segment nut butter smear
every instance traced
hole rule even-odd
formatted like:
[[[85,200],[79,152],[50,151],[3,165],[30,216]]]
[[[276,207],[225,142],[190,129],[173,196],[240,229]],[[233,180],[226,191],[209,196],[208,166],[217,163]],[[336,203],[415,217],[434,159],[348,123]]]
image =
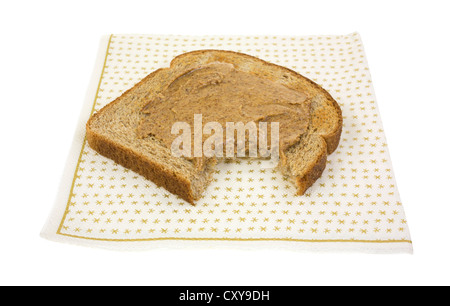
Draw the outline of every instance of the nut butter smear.
[[[279,122],[280,151],[285,149],[296,142],[308,127],[310,114],[310,100],[306,94],[297,90],[291,89],[283,85],[247,72],[236,70],[232,64],[220,62],[212,62],[179,76],[155,98],[148,102],[141,111],[142,119],[139,124],[137,131],[138,137],[143,138],[152,135],[161,141],[169,148],[174,139],[179,135],[171,135],[171,127],[176,122],[187,122],[193,131],[194,114],[202,114],[203,124],[210,122],[219,122],[225,132],[226,122],[241,122],[245,124],[252,121],[258,125],[258,122]]]

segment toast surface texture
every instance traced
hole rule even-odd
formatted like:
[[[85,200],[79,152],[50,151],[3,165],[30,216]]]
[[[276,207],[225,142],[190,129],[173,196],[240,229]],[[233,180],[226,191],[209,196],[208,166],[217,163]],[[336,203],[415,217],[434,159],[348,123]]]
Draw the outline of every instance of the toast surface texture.
[[[280,154],[279,169],[297,186],[297,194],[302,195],[321,175],[326,166],[327,156],[337,148],[342,130],[342,113],[338,104],[327,91],[312,81],[287,68],[273,64],[252,56],[231,51],[215,50],[200,50],[181,54],[173,59],[169,67],[156,70],[147,76],[112,102],[91,116],[86,126],[86,137],[91,148],[121,165],[132,170],[192,204],[202,196],[211,180],[215,164],[220,160],[210,158],[199,164],[196,160],[173,156],[170,148],[153,135],[138,137],[138,129],[143,117],[142,109],[148,107],[148,103],[157,97],[173,82],[182,75],[211,63],[223,63],[232,64],[237,70],[249,73],[308,95],[308,123],[295,143],[284,149]]]

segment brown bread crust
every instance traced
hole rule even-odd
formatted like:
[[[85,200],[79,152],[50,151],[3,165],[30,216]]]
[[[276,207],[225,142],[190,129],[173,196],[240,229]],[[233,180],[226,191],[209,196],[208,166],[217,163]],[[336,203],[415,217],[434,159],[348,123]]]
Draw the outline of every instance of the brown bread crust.
[[[316,180],[321,177],[323,172],[326,167],[327,157],[327,150],[322,150],[321,154],[317,156],[317,159],[311,168],[307,172],[305,176],[301,177],[297,177],[295,183],[297,187],[297,195],[301,195],[305,194],[306,190],[313,185]]]
[[[87,137],[90,147],[102,155],[111,159],[117,163],[139,174],[152,181],[157,185],[163,187],[172,193],[177,195],[189,203],[194,204],[194,197],[192,193],[191,183],[183,177],[174,172],[169,172],[158,164],[149,160],[142,155],[102,136],[94,133],[88,128]]]

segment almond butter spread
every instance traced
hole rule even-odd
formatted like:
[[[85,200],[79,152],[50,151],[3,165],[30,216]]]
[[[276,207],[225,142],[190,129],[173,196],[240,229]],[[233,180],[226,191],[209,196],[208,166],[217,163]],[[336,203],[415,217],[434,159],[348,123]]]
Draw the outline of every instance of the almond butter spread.
[[[265,122],[279,122],[279,129],[280,149],[296,142],[301,135],[305,133],[309,123],[310,111],[310,100],[306,94],[254,74],[238,70],[231,64],[219,62],[214,62],[190,71],[178,77],[153,99],[147,103],[141,111],[142,118],[137,129],[138,137],[146,137],[152,135],[161,141],[170,149],[172,141],[178,136],[171,134],[172,124],[176,122],[186,122],[192,126],[194,119],[194,114],[202,114],[203,124],[210,122],[219,122],[225,130],[226,122]]]

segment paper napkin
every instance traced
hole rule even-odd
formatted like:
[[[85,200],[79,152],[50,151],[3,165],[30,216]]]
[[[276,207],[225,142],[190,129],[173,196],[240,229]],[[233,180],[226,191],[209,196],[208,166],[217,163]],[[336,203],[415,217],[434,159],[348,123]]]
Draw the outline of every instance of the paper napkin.
[[[308,251],[346,251],[391,253],[395,252],[412,253],[412,244],[404,211],[397,187],[367,62],[359,33],[349,35],[296,37],[284,36],[198,36],[110,35],[102,40],[95,72],[80,119],[54,208],[41,234],[44,238],[56,241],[121,250],[138,250],[160,247],[176,248],[203,247],[248,248],[280,248]],[[265,161],[240,160],[219,165],[214,175],[214,179],[201,200],[193,206],[135,173],[98,154],[90,148],[85,138],[85,125],[89,117],[157,68],[167,67],[172,59],[179,54],[198,49],[222,49],[246,53],[294,70],[320,84],[338,101],[343,113],[343,129],[339,147],[328,159],[326,168],[321,178],[302,196],[295,195],[295,187],[278,172],[264,165]]]

